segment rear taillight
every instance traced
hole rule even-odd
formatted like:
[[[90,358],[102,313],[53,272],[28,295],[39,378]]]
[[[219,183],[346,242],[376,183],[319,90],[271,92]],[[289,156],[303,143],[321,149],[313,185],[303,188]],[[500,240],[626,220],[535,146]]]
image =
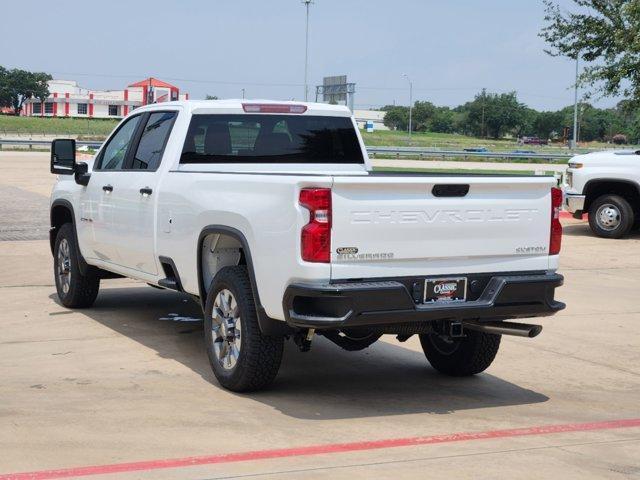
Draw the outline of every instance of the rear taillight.
[[[554,187],[551,190],[551,223],[550,232],[549,255],[555,255],[559,254],[561,248],[562,234],[562,226],[560,222],[560,213],[562,205],[563,195],[561,189]]]
[[[301,253],[303,261],[312,262],[316,262],[329,263],[330,259],[331,213],[331,189],[325,188],[309,188],[300,190],[299,201],[300,205],[309,210],[310,214],[309,223],[303,227],[301,234]]]

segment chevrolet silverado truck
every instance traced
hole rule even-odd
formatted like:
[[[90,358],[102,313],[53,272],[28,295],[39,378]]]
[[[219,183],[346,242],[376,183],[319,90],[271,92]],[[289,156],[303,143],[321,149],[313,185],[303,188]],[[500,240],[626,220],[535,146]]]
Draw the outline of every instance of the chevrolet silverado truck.
[[[50,242],[54,260],[55,283],[60,302],[68,308],[88,308],[95,302],[102,278],[128,277],[165,289],[187,293],[202,305],[207,356],[220,385],[234,391],[258,390],[273,381],[281,363],[284,341],[294,341],[303,352],[319,334],[347,350],[361,350],[388,333],[403,341],[417,334],[429,363],[441,373],[456,376],[476,375],[493,362],[503,335],[536,336],[542,327],[510,320],[552,315],[565,307],[553,295],[564,279],[557,272],[562,230],[558,217],[563,197],[552,178],[529,176],[392,174],[373,171],[354,118],[346,107],[310,103],[229,100],[171,102],[141,107],[125,117],[90,161],[77,162],[74,140],[60,139],[52,143],[51,172],[60,175],[52,193]]]
[[[625,150],[621,151],[604,151],[575,156],[569,161],[564,183],[564,208],[579,219],[584,213],[588,213],[589,225],[595,235],[606,238],[621,238],[635,228],[640,227],[640,151]]]

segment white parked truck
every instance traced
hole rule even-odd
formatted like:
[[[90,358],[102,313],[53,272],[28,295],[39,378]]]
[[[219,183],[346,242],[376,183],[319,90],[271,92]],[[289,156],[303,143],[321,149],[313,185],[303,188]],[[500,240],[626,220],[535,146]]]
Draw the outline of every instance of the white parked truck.
[[[633,229],[640,226],[640,151],[624,150],[622,151],[604,151],[575,156],[569,162],[563,186],[565,209],[574,214],[574,218],[581,218],[584,213],[588,213],[589,224],[594,234],[606,238],[619,238],[627,234]]]
[[[365,348],[387,333],[403,341],[417,333],[428,360],[441,373],[460,376],[485,371],[496,355],[502,334],[534,337],[542,327],[507,320],[550,315],[565,307],[553,298],[555,289],[563,283],[557,271],[562,229],[558,220],[562,197],[552,178],[529,176],[396,174],[373,172],[354,118],[346,107],[310,103],[227,100],[172,102],[138,108],[120,123],[90,162],[76,162],[74,140],[57,140],[52,143],[51,171],[59,175],[51,197],[51,241],[57,291],[62,304],[71,308],[91,307],[98,294],[100,279],[124,276],[191,295],[202,304],[207,353],[215,376],[224,387],[238,392],[263,388],[275,378],[281,362],[284,341],[289,338],[306,351],[319,333],[349,351]]]

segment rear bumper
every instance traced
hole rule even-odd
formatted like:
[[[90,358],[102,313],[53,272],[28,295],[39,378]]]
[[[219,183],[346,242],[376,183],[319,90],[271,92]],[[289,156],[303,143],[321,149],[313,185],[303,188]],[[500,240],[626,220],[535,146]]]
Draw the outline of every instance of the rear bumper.
[[[283,301],[283,305],[287,323],[295,327],[304,328],[327,329],[381,326],[447,320],[457,321],[482,319],[491,320],[545,316],[551,315],[565,308],[565,304],[554,300],[555,289],[563,284],[563,275],[541,272],[534,274],[504,274],[468,275],[469,289],[467,301],[446,303],[442,302],[426,304],[422,303],[424,279],[395,279],[380,281],[332,283],[323,285],[305,284],[292,284],[286,290]]]

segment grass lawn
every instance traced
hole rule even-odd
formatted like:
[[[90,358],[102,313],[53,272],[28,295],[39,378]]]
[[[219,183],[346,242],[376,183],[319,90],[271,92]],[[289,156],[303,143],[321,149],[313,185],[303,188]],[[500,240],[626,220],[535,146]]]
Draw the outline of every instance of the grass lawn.
[[[496,170],[474,169],[447,169],[429,168],[425,169],[413,168],[378,167],[377,167],[374,167],[374,171],[385,172],[414,173],[461,174],[493,174],[516,175],[534,175],[535,171],[521,170]],[[549,176],[553,176],[553,172],[545,172],[545,175]]]
[[[6,115],[0,115],[0,137],[9,134],[37,135],[48,134],[79,135],[85,138],[94,137],[105,138],[113,129],[117,124],[119,120],[115,119],[62,118],[34,117],[18,117]]]
[[[485,147],[489,150],[497,152],[519,150],[529,150],[538,153],[565,153],[570,150],[560,144],[544,145],[519,145],[516,139],[489,139],[472,137],[456,134],[451,134],[427,132],[414,132],[409,140],[408,132],[378,130],[371,133],[360,130],[366,146],[405,146],[446,149],[455,150],[474,147]],[[587,142],[580,144],[579,152],[585,152],[597,149],[626,148],[634,148],[630,146],[616,146],[601,142]]]
[[[471,155],[467,157],[457,156],[449,156],[445,157],[439,156],[425,156],[421,157],[417,155],[403,155],[400,157],[390,154],[376,154],[369,151],[369,157],[376,159],[384,159],[391,160],[395,159],[408,160],[419,160],[426,161],[431,160],[435,161],[442,160],[457,162],[486,162],[510,164],[515,163],[540,164],[567,164],[568,159],[531,158],[524,157],[514,158],[473,157]]]
[[[512,149],[517,146],[517,142],[512,140],[501,140],[483,139],[456,134],[437,133],[429,132],[414,132],[409,141],[409,136],[407,132],[378,130],[372,133],[360,130],[366,145],[373,146],[404,146],[427,147],[446,148],[450,146],[454,146],[474,147],[479,146],[486,147],[490,149]]]

